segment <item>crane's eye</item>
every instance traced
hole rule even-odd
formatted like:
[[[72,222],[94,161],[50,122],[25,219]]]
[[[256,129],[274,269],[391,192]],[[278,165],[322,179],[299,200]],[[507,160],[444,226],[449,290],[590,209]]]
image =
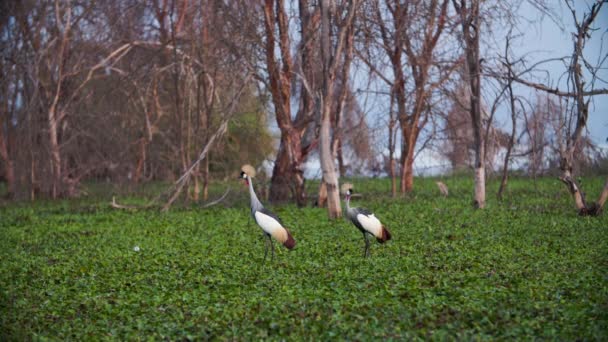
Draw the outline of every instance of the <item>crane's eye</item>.
[[[245,178],[244,179],[247,177],[245,172],[241,172],[241,178]]]

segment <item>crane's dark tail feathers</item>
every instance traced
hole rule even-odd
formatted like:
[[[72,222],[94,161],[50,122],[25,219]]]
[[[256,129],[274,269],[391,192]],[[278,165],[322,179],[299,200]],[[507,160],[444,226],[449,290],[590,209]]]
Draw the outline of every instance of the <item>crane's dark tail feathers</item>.
[[[290,250],[291,250],[295,247],[296,243],[296,242],[289,231],[286,228],[287,234],[287,239],[283,244],[284,246]]]
[[[379,243],[383,243],[391,239],[392,237],[390,233],[386,227],[384,226],[382,226],[381,231],[381,236],[376,238]]]

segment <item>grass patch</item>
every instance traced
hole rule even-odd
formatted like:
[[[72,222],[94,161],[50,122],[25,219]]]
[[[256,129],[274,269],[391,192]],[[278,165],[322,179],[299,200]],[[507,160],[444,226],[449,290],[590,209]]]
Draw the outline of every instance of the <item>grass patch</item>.
[[[496,181],[488,184],[488,208],[480,211],[472,209],[472,181],[465,178],[442,179],[450,188],[450,198],[440,198],[433,179],[417,179],[415,193],[395,200],[386,196],[391,183],[385,179],[353,181],[363,196],[352,201],[373,210],[390,229],[394,239],[384,245],[373,244],[371,259],[362,259],[363,241],[358,230],[343,220],[328,222],[324,209],[283,206],[273,208],[299,242],[293,252],[278,246],[274,261],[262,263],[264,247],[260,229],[248,218],[247,193],[235,183],[230,207],[176,208],[164,214],[151,210],[128,211],[109,209],[107,197],[68,201],[7,204],[0,209],[0,331],[3,339],[51,339],[55,340],[126,339],[327,339],[337,338],[353,340],[387,339],[520,339],[532,337],[563,340],[607,340],[608,334],[608,221],[606,215],[596,218],[578,217],[564,186],[554,179],[513,179],[502,203],[495,200]],[[589,199],[597,198],[603,179],[585,179]]]

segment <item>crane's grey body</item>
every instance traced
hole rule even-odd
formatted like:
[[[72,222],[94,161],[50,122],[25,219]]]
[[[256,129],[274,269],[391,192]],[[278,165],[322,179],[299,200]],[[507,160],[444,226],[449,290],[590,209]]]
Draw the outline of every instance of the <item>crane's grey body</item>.
[[[386,228],[382,224],[371,211],[365,208],[350,208],[350,202],[351,190],[348,190],[346,196],[346,217],[362,232],[365,244],[364,258],[370,255],[369,249],[370,247],[369,235],[374,236],[378,242],[383,243],[392,237]]]
[[[351,208],[349,205],[349,201],[346,201],[346,208],[347,218],[363,233],[368,233],[362,225],[358,219],[357,216],[361,214],[362,215],[369,216],[374,214],[366,208]]]
[[[274,219],[282,225],[280,218],[275,214],[263,206],[259,200],[253,188],[252,182],[250,177],[247,178],[250,196],[250,202],[251,214],[254,219],[259,226],[261,224],[256,217],[256,212],[262,213]]]
[[[274,258],[274,245],[272,240],[272,236],[279,241],[289,249],[292,249],[295,245],[295,241],[287,230],[283,226],[283,224],[277,215],[265,208],[259,200],[254,190],[251,178],[246,173],[242,172],[241,177],[246,180],[249,189],[250,197],[250,205],[251,215],[255,221],[263,230],[265,239],[265,250],[264,261],[266,258],[270,243],[270,248],[272,252],[272,258]]]

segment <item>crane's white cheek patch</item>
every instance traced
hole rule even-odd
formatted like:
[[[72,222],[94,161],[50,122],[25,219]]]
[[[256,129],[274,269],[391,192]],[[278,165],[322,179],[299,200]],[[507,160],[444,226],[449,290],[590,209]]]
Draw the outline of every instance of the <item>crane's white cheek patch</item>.
[[[373,234],[374,236],[379,237],[381,236],[381,231],[382,225],[380,221],[372,214],[373,215],[367,216],[362,214],[358,214],[357,219],[360,223],[364,229]]]
[[[265,214],[261,212],[257,211],[255,214],[255,219],[258,224],[264,231],[272,236],[277,240],[283,244],[287,239],[287,232],[277,220],[272,217]]]

